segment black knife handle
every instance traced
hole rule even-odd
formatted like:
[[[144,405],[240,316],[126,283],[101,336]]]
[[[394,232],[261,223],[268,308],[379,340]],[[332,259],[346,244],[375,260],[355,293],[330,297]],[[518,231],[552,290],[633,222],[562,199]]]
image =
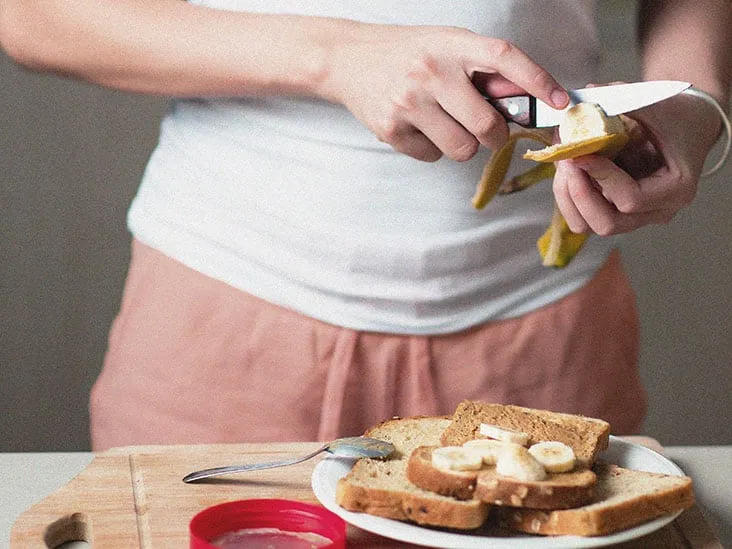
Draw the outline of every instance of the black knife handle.
[[[530,96],[512,96],[514,97],[494,98],[485,97],[488,101],[507,121],[516,123],[525,127],[536,127],[535,99]]]

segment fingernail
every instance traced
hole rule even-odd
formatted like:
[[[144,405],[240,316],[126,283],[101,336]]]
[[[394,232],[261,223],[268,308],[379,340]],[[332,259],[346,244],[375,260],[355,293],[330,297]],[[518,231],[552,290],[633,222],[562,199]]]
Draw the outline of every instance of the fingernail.
[[[556,89],[550,93],[550,98],[552,103],[554,107],[559,109],[563,108],[569,101],[569,97],[566,91],[562,89]]]

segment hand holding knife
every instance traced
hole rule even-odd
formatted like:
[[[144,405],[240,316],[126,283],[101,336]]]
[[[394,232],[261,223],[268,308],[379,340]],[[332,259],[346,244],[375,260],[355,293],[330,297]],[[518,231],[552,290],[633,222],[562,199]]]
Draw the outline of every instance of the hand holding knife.
[[[689,88],[691,84],[678,81],[648,81],[634,83],[603,86],[579,89],[569,91],[570,106],[582,102],[591,102],[599,105],[608,116],[612,116],[629,112],[645,107],[674,96]],[[502,98],[487,98],[490,104],[500,112],[508,121],[529,128],[557,126],[563,120],[565,110],[557,110],[529,94]]]

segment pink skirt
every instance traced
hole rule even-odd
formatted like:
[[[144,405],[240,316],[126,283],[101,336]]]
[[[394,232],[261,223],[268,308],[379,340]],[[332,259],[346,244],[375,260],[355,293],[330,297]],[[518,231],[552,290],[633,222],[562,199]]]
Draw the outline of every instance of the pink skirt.
[[[199,273],[134,240],[130,268],[119,315],[112,326],[103,369],[91,392],[90,405],[92,447],[95,451],[125,445],[274,441],[325,441],[341,436],[361,434],[366,428],[393,416],[450,414],[461,400],[473,399],[583,414],[608,420],[614,434],[632,434],[640,431],[646,408],[646,398],[637,367],[639,328],[634,295],[616,251],[593,279],[580,290],[548,306],[521,317],[487,323],[460,333],[435,336],[407,336],[354,331],[325,323],[269,303]]]

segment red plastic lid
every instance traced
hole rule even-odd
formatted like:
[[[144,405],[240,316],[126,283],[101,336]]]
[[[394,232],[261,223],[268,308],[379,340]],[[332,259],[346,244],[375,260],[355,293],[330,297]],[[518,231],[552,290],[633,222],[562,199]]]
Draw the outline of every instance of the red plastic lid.
[[[333,549],[345,549],[346,524],[340,517],[320,506],[291,500],[277,499],[251,499],[228,502],[205,509],[194,516],[189,525],[190,539],[190,549],[219,549],[210,542],[224,535],[242,531],[253,531],[265,532],[269,529],[276,531],[316,534],[324,543],[315,547]],[[242,541],[241,547],[248,546]],[[329,540],[329,545],[322,538]],[[271,534],[276,538],[278,534]]]

